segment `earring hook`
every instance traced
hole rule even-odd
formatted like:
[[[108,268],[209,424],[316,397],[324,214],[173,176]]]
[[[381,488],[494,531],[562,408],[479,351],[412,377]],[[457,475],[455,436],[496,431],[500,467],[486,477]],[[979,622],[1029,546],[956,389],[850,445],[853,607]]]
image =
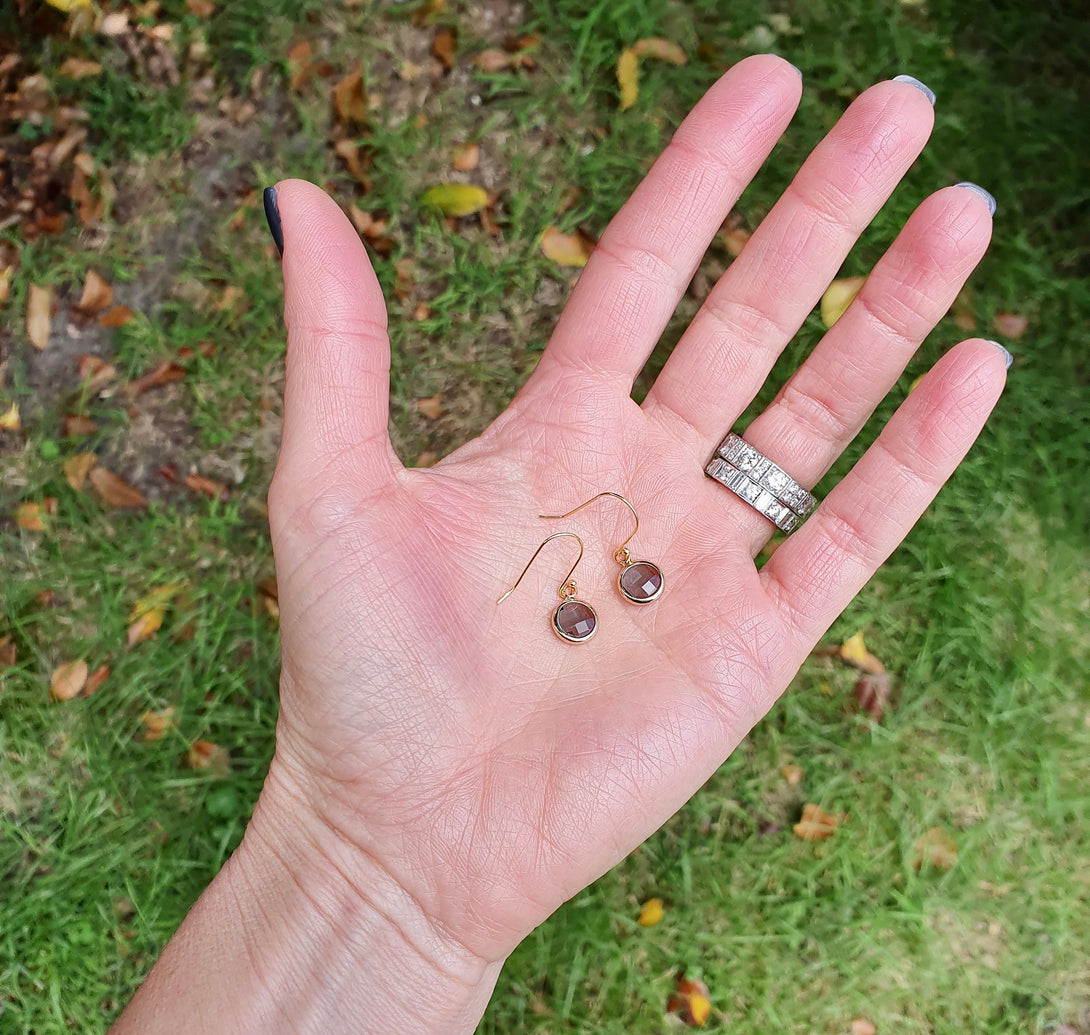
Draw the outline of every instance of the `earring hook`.
[[[518,586],[538,555],[547,543],[560,537],[572,537],[579,543],[579,555],[558,590],[558,594],[563,601],[573,597],[577,587],[571,577],[583,556],[583,543],[580,537],[574,533],[565,531],[552,534],[541,543],[520,575],[513,586],[509,589],[496,601],[497,605],[501,604]]]
[[[635,522],[635,527],[633,531],[615,550],[613,555],[615,560],[621,564],[627,564],[630,558],[630,553],[626,548],[628,543],[635,537],[639,530],[639,519],[634,507],[626,498],[615,492],[607,491],[598,494],[565,514],[559,515],[539,515],[539,518],[551,520],[568,518],[591,504],[604,497],[612,497],[622,502],[630,510]]]

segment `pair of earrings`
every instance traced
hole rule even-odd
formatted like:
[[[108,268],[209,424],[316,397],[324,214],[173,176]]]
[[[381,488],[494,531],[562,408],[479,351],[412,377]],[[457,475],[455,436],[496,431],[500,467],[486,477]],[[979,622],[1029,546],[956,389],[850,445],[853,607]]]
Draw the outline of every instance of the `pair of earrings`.
[[[573,532],[558,532],[548,537],[541,543],[513,586],[500,597],[496,604],[502,603],[518,586],[540,552],[551,541],[565,537],[574,538],[579,545],[579,554],[571,569],[558,589],[561,603],[552,613],[552,629],[559,637],[568,642],[581,643],[591,639],[597,630],[598,622],[597,614],[589,603],[576,598],[577,586],[572,576],[583,556],[583,540]],[[639,519],[634,507],[625,497],[613,492],[603,492],[565,514],[559,515],[539,515],[541,519],[552,520],[566,519],[603,497],[611,497],[620,501],[630,510],[635,521],[634,531],[613,551],[613,557],[621,566],[617,584],[620,592],[627,601],[640,605],[648,604],[661,597],[664,587],[664,578],[660,568],[655,563],[644,560],[632,560],[627,545],[639,531]]]

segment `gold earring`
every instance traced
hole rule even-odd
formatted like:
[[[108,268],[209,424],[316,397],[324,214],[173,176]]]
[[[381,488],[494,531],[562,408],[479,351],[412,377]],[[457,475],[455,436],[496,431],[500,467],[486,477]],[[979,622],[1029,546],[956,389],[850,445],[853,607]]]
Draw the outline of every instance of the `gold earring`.
[[[557,590],[562,602],[554,611],[552,617],[552,627],[557,636],[568,642],[583,643],[593,637],[598,627],[597,614],[589,604],[576,598],[577,586],[572,576],[583,555],[583,543],[579,536],[570,532],[559,532],[547,537],[537,549],[513,586],[504,593],[496,602],[498,606],[515,590],[538,555],[547,543],[561,537],[572,537],[579,543],[579,555],[565,579]]]
[[[639,531],[639,519],[634,507],[626,498],[616,492],[603,492],[563,515],[538,515],[542,518],[551,520],[568,518],[592,503],[606,496],[619,500],[629,509],[635,521],[635,530],[614,550],[613,557],[623,567],[617,579],[619,591],[630,602],[643,605],[658,599],[662,594],[664,587],[664,577],[662,571],[655,563],[645,560],[632,560],[627,545]]]

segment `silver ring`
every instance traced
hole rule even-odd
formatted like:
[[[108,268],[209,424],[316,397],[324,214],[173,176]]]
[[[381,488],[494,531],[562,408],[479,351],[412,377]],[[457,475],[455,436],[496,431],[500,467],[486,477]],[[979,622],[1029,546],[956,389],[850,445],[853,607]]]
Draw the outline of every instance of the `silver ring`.
[[[705,473],[749,504],[782,531],[790,534],[817,506],[817,499],[777,465],[747,443],[738,435],[731,433],[721,443],[712,459],[705,468]]]

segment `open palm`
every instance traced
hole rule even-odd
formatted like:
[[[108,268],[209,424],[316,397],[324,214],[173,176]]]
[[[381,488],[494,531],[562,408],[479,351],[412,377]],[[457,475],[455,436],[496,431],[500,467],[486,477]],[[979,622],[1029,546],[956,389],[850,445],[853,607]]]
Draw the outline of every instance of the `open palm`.
[[[925,94],[905,83],[883,82],[860,96],[810,159],[703,305],[642,406],[631,401],[630,388],[727,212],[787,125],[802,89],[793,68],[773,56],[741,61],[712,88],[603,236],[533,377],[485,434],[429,470],[402,470],[387,437],[389,354],[382,297],[359,238],[334,204],[315,188],[293,180],[280,185],[289,343],[283,450],[270,497],[283,629],[282,711],[271,780],[299,810],[293,819],[349,880],[384,880],[401,891],[427,921],[475,956],[497,961],[552,910],[635,847],[691,795],[777,699],[819,637],[906,533],[974,440],[1002,388],[1005,362],[994,346],[976,339],[955,347],[912,393],[859,464],[760,571],[752,560],[773,528],[751,508],[703,475],[703,464],[753,396],[849,250],[921,149],[933,123]],[[985,250],[991,227],[988,205],[974,190],[950,187],[923,201],[850,308],[746,433],[747,440],[810,487],[861,427]],[[544,538],[557,530],[577,531],[587,546],[574,578],[600,620],[596,636],[585,644],[564,643],[549,630],[558,591],[579,550],[570,537],[548,543],[512,597],[496,606]],[[606,491],[625,494],[641,517],[631,556],[657,562],[667,581],[661,600],[637,607],[617,593],[614,549],[633,530],[630,513],[609,497],[563,522],[540,521]]]

